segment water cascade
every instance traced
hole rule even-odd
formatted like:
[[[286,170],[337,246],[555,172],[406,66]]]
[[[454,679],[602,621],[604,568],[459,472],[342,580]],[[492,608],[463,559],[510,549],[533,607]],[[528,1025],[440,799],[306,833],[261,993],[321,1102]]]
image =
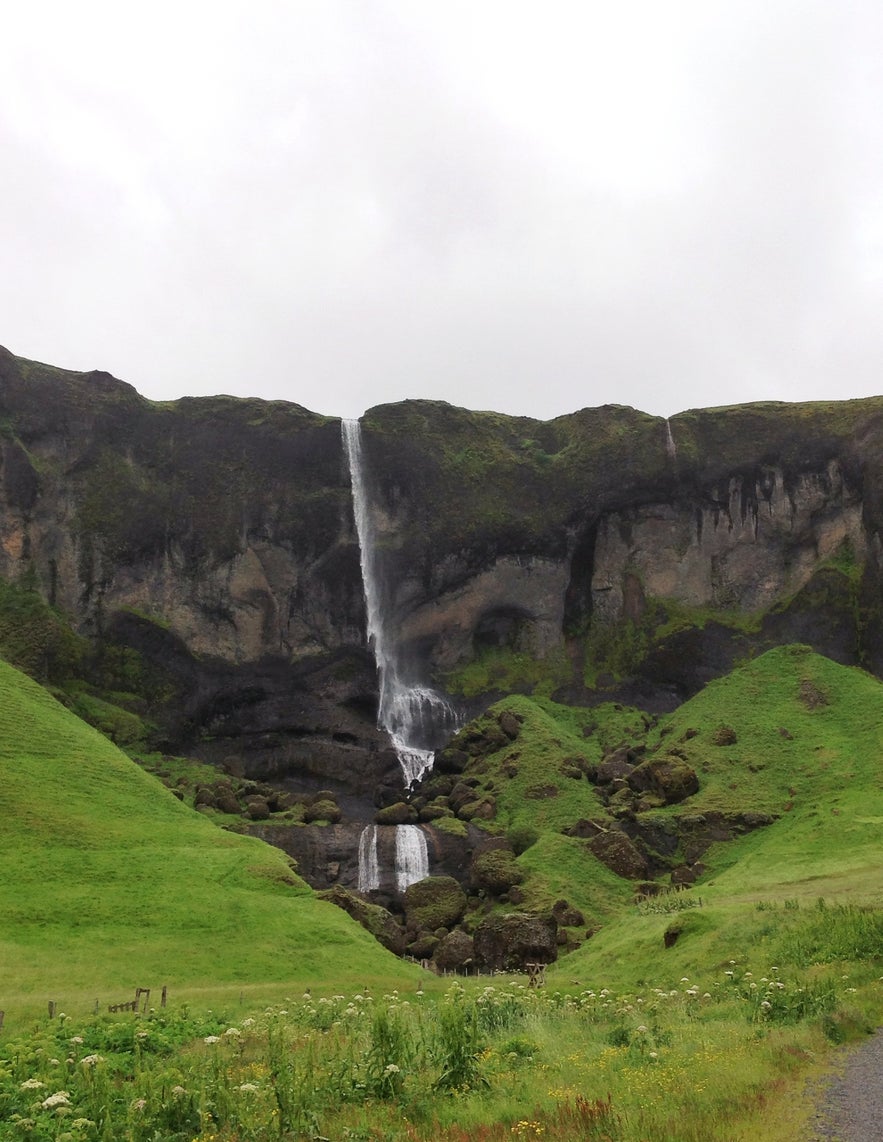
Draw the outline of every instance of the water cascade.
[[[378,854],[378,825],[369,825],[364,828],[360,836],[358,858],[358,891],[366,894],[380,887],[380,872]]]
[[[388,733],[401,767],[406,789],[432,766],[434,751],[460,727],[458,712],[443,696],[428,686],[405,678],[396,643],[384,613],[381,571],[374,526],[369,507],[362,450],[361,428],[358,420],[342,420],[342,438],[350,470],[354,514],[360,549],[360,559],[367,614],[367,635],[378,668],[379,682],[378,725]]]
[[[396,827],[396,854],[395,867],[397,888],[402,893],[409,885],[429,877],[429,867],[427,843],[424,833],[418,826],[405,825]]]
[[[666,451],[669,458],[674,462],[677,458],[677,447],[672,434],[669,418],[665,418],[665,437]]]

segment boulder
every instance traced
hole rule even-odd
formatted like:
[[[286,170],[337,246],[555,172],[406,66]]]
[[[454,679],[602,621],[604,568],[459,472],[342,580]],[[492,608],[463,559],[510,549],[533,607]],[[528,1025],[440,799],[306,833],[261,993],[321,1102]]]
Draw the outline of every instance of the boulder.
[[[520,731],[520,722],[513,712],[506,710],[499,715],[499,724],[502,731],[510,741],[516,740]]]
[[[401,801],[399,801],[378,811],[375,816],[375,822],[379,825],[392,825],[415,824],[418,819],[418,813],[413,806]]]
[[[662,798],[667,805],[677,803],[696,793],[699,788],[698,776],[693,768],[680,758],[668,755],[663,757],[650,758],[634,768],[627,778],[630,788],[638,793],[647,793]]]
[[[588,841],[588,847],[594,856],[619,876],[630,879],[643,879],[648,875],[647,861],[628,837],[622,832],[611,830],[600,834]]]
[[[444,970],[460,971],[472,964],[474,957],[474,943],[473,938],[463,931],[456,930],[444,936],[436,946],[433,958],[439,969]]]
[[[557,932],[557,923],[553,917],[544,917],[528,913],[510,913],[502,915],[491,915],[482,920],[477,927],[473,938],[475,958],[477,965],[485,970],[500,971],[524,970],[527,963],[553,963],[558,957]]]
[[[466,895],[459,883],[452,877],[443,876],[427,877],[416,883],[409,885],[405,891],[403,901],[407,925],[413,929],[424,929],[432,931],[440,927],[450,928],[461,920],[465,912],[467,902]]]
[[[474,858],[471,868],[471,883],[477,888],[483,888],[495,894],[502,894],[523,881],[524,873],[517,863],[514,852],[502,848],[484,852]]]
[[[308,823],[319,821],[325,821],[334,824],[340,821],[342,817],[342,812],[336,802],[326,799],[316,800],[304,808],[304,821]]]

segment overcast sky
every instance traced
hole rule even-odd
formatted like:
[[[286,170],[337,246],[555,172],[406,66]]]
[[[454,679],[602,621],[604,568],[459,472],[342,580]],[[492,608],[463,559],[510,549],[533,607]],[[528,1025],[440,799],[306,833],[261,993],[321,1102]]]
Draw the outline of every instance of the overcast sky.
[[[294,0],[152,0],[32,0],[4,7],[0,25],[0,340],[14,353],[72,369],[106,369],[154,399],[222,392],[291,400],[323,413],[353,416],[374,404],[418,396],[546,418],[589,405],[623,402],[656,414],[747,400],[843,398],[883,392],[883,7],[878,0]]]

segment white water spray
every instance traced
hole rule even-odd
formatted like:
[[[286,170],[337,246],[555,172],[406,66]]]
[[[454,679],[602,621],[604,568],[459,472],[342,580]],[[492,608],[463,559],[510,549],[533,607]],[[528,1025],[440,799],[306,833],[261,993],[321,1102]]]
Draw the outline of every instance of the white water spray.
[[[428,851],[425,834],[418,826],[406,825],[396,827],[396,859],[395,863],[397,888],[402,893],[409,885],[429,877]]]
[[[358,891],[362,893],[368,893],[380,887],[380,872],[378,854],[378,825],[368,825],[363,830],[360,836],[358,858]]]
[[[374,654],[379,676],[378,725],[388,732],[401,767],[406,787],[422,777],[432,766],[434,755],[433,743],[448,737],[459,728],[459,718],[456,710],[444,697],[425,685],[409,683],[403,679],[395,640],[388,629],[383,608],[381,575],[374,527],[370,512],[365,481],[360,424],[358,420],[342,420],[342,438],[350,470],[354,514],[360,549],[360,558],[367,615],[367,635]]]

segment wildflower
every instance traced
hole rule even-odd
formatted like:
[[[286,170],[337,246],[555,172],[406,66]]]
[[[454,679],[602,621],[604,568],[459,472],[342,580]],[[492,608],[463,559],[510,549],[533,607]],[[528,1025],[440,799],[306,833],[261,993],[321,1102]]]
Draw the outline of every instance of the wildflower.
[[[391,1063],[386,1066],[384,1073],[388,1075],[396,1074],[400,1073],[400,1068],[395,1064]]]
[[[146,1040],[149,1036],[149,1032],[146,1030],[139,1030],[136,1034],[135,1038],[140,1041]]]
[[[23,1081],[20,1085],[20,1090],[36,1090],[45,1088],[46,1084],[34,1078]]]
[[[179,1097],[188,1093],[183,1086],[179,1085],[172,1086],[171,1092],[174,1096]]]
[[[761,1002],[760,1007],[765,1010],[770,1010],[772,1006],[769,1001],[765,1000]]]
[[[48,1062],[50,1066],[56,1066],[60,1065],[60,1061],[56,1058],[49,1058]]]
[[[41,1104],[43,1109],[53,1109],[70,1105],[70,1094],[66,1091],[59,1091],[45,1098]]]
[[[240,1084],[237,1089],[242,1092],[249,1093],[256,1092],[259,1088],[255,1083],[249,1082],[245,1082]]]
[[[93,1067],[98,1063],[104,1061],[102,1056],[96,1053],[85,1056],[81,1061],[81,1064],[85,1067]]]
[[[255,1021],[253,1018],[246,1018],[243,1022],[243,1027],[248,1028],[254,1025]]]
[[[204,1038],[204,1044],[209,1045],[217,1044],[220,1040],[219,1036],[215,1035],[209,1035]]]
[[[224,1037],[233,1039],[238,1038],[242,1035],[239,1029],[235,1027],[231,1027],[226,1029],[224,1033]]]
[[[95,1121],[85,1118],[76,1118],[70,1124],[73,1129],[82,1130],[87,1130],[95,1127]]]
[[[84,1041],[82,1037],[77,1035],[70,1038],[69,1041],[72,1045],[82,1045]]]
[[[131,1105],[132,1109],[140,1112],[144,1110],[147,1105],[147,1100],[144,1098],[140,1098],[133,1101]]]
[[[654,1060],[658,1058],[658,1053],[655,1051],[651,1051],[647,1054],[649,1058]]]
[[[648,1029],[645,1025],[641,1025],[636,1028],[637,1033],[642,1034],[646,1034]]]

